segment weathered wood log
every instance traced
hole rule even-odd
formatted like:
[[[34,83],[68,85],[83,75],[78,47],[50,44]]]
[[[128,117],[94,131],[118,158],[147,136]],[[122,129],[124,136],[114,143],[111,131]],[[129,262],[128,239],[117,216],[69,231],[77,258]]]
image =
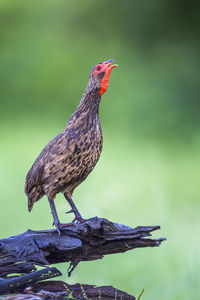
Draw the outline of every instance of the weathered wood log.
[[[0,277],[6,278],[8,274],[17,273],[26,274],[36,270],[36,265],[44,266],[64,262],[70,262],[70,266],[68,274],[69,276],[79,262],[99,259],[108,254],[124,252],[135,248],[144,247],[150,247],[159,246],[165,238],[151,239],[146,237],[151,236],[151,232],[160,228],[159,226],[141,226],[134,228],[111,222],[106,219],[96,217],[90,219],[83,223],[68,223],[63,229],[60,237],[56,230],[51,230],[35,231],[29,230],[24,233],[14,236],[6,238],[0,240]]]
[[[48,279],[59,276],[63,276],[61,275],[63,274],[54,267],[52,268],[47,268],[33,272],[30,273],[23,276],[16,276],[11,278],[5,279],[1,278],[0,281],[0,295],[4,293],[9,293],[19,291],[23,291],[25,286],[32,284],[39,281]]]
[[[101,300],[99,299],[105,300],[109,300],[113,299],[118,300],[135,300],[135,297],[130,295],[127,293],[112,287],[113,286],[102,286],[98,287],[93,285],[79,284],[75,284],[71,285],[61,281],[45,281],[40,283],[31,284],[26,288],[18,294],[18,292],[12,299],[12,295],[5,297],[0,297],[0,300],[40,300],[59,299],[68,300],[66,299],[73,300],[83,299]]]

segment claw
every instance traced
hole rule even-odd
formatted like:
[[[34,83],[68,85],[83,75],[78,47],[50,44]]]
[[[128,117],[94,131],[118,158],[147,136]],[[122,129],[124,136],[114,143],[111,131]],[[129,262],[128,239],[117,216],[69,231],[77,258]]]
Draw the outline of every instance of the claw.
[[[61,234],[61,232],[59,228],[57,226],[56,229],[58,233],[59,237]]]
[[[61,224],[59,223],[57,224],[55,224],[55,226],[59,236],[61,235],[61,231],[60,230]]]
[[[67,213],[65,214],[73,213],[75,212],[71,209],[72,210],[70,210],[64,213]]]
[[[75,217],[72,221],[72,223],[75,223],[77,220],[77,223],[83,223],[87,221],[88,220],[81,218],[77,218],[75,215]]]

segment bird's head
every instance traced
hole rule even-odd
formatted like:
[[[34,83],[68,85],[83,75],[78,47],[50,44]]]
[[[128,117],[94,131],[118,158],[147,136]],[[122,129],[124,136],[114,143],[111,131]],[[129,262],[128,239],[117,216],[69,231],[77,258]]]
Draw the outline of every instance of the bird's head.
[[[90,73],[89,84],[90,88],[95,89],[97,89],[100,95],[100,96],[106,91],[108,87],[109,79],[111,72],[113,68],[119,66],[116,64],[111,65],[113,61],[116,61],[113,59],[111,59],[100,63],[99,63],[93,67]]]

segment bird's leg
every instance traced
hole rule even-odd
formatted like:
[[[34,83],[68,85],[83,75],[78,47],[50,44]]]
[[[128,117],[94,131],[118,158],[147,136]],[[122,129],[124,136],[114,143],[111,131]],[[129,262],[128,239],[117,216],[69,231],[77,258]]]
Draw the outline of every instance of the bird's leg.
[[[54,200],[51,200],[49,197],[48,200],[51,208],[52,216],[53,214],[54,224],[55,226],[59,235],[61,234],[60,229],[60,225],[61,225],[58,217],[55,205]]]
[[[70,209],[69,213],[73,212],[75,216],[74,220],[72,222],[78,221],[80,222],[84,222],[84,220],[81,215],[72,199],[72,198],[67,195],[67,193],[64,193],[64,195],[66,199],[71,207],[71,211]]]

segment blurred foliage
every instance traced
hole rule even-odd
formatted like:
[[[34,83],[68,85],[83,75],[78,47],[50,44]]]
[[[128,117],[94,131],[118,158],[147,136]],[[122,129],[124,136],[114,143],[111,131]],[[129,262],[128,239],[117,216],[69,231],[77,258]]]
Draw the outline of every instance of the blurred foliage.
[[[77,106],[87,84],[88,76],[93,65],[106,59],[115,58],[120,67],[112,72],[108,90],[101,100],[100,115],[104,136],[104,149],[99,163],[93,172],[74,194],[74,199],[83,215],[87,217],[98,215],[120,223],[135,225],[162,225],[162,230],[158,235],[166,235],[168,239],[159,249],[146,249],[105,258],[101,261],[83,263],[75,271],[70,281],[92,284],[110,284],[135,295],[145,289],[142,299],[200,299],[199,278],[199,259],[200,243],[197,239],[200,227],[199,213],[200,205],[199,175],[200,157],[200,89],[199,64],[200,42],[199,36],[200,24],[199,12],[200,6],[198,1],[173,0],[164,1],[104,0],[100,1],[38,0],[31,1],[19,0],[0,0],[0,82],[1,98],[0,121],[1,142],[0,155],[0,204],[1,236],[16,234],[30,228],[35,229],[48,228],[52,221],[47,200],[42,200],[36,204],[31,214],[27,214],[27,201],[23,191],[24,177],[30,166],[45,144],[65,127],[66,122]],[[62,196],[58,195],[56,202],[61,220],[71,220],[64,213],[68,208]],[[66,275],[66,263],[60,267]]]
[[[89,71],[93,65],[100,61],[110,58],[116,58],[120,66],[111,80],[113,88],[105,107],[103,115],[105,125],[113,126],[119,130],[133,130],[139,135],[150,136],[162,136],[164,131],[167,135],[178,137],[191,138],[199,129],[200,95],[199,68],[199,56],[200,46],[199,31],[200,27],[199,16],[199,10],[200,6],[197,1],[162,1],[156,0],[152,2],[145,0],[141,2],[133,1],[96,1],[86,0],[83,5],[79,0],[71,1],[17,1],[13,3],[3,0],[0,5],[0,25],[1,43],[0,52],[1,74],[0,82],[2,103],[0,116],[2,121],[9,116],[13,119],[21,119],[22,111],[26,118],[34,114],[39,114],[45,118],[63,118],[63,109],[70,114],[76,106],[86,85]],[[110,117],[111,113],[117,118]],[[126,116],[125,121],[122,115]]]

